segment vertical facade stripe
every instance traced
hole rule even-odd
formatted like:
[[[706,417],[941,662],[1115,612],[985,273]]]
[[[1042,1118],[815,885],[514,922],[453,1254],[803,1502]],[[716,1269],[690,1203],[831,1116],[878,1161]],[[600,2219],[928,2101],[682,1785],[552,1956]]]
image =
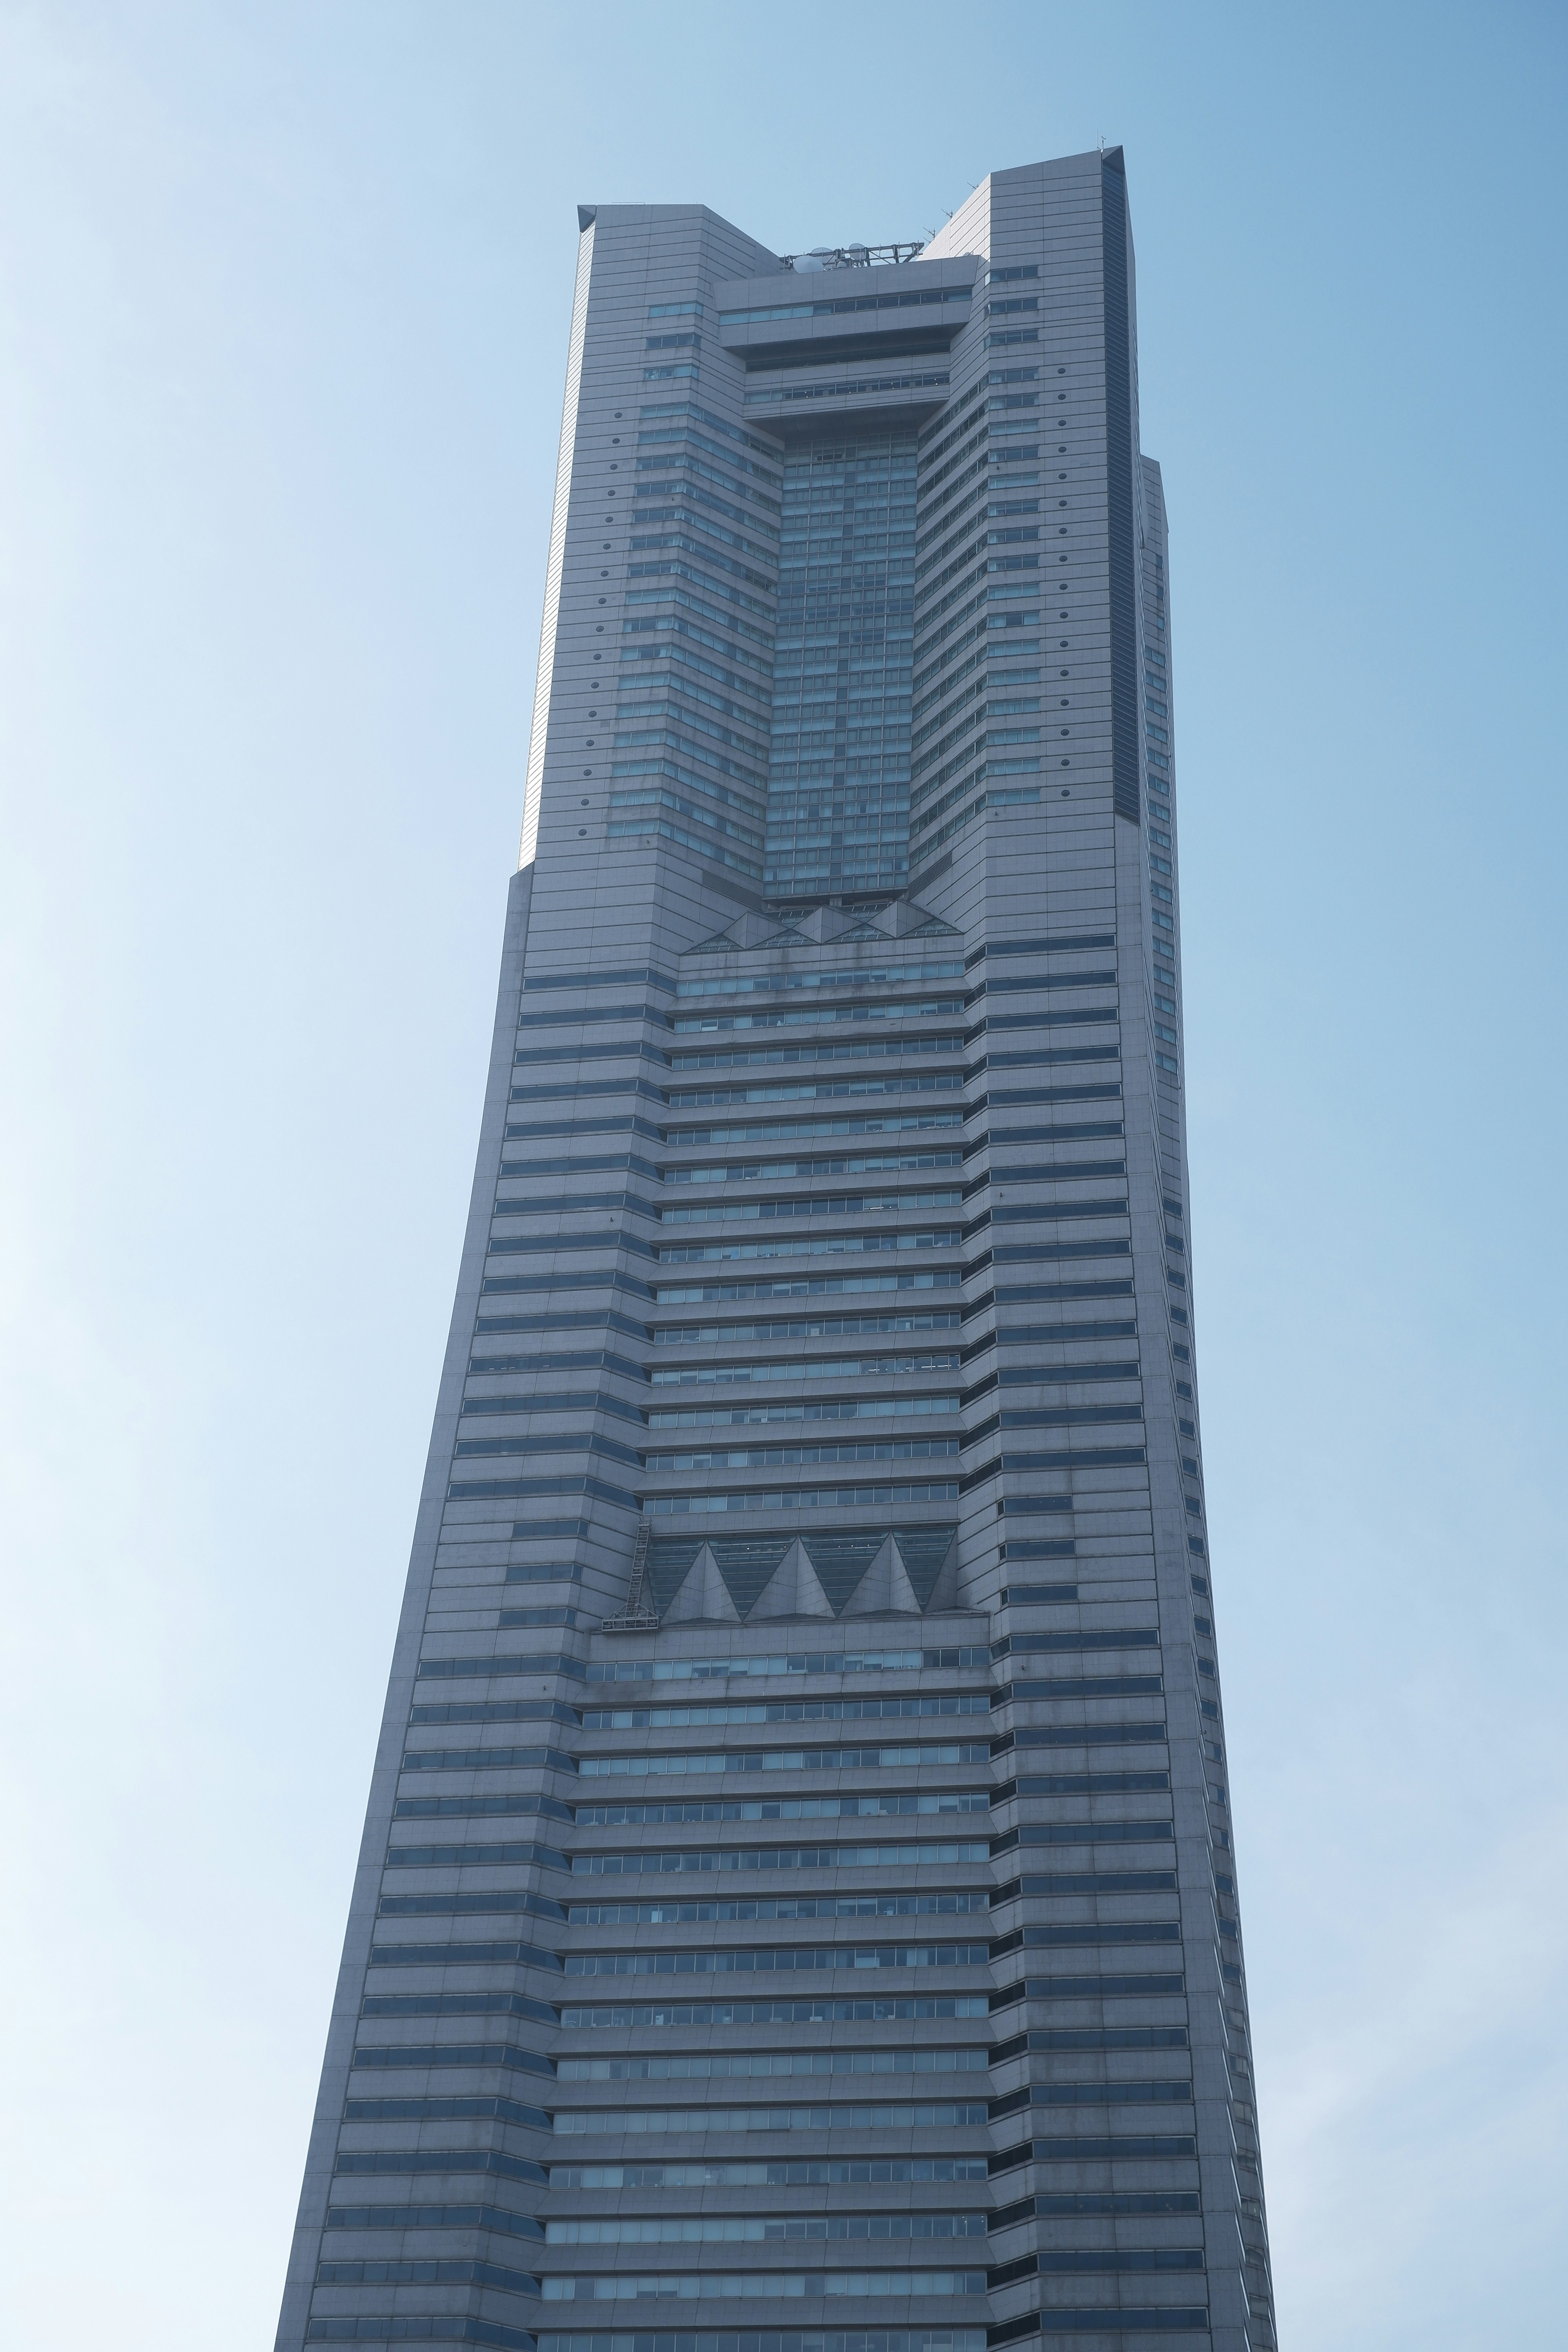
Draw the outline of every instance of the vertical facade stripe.
[[[1126,184],[1123,173],[1106,161],[1101,167],[1104,276],[1104,322],[1111,688],[1113,802],[1116,814],[1138,824],[1141,814],[1138,729],[1132,426]]]

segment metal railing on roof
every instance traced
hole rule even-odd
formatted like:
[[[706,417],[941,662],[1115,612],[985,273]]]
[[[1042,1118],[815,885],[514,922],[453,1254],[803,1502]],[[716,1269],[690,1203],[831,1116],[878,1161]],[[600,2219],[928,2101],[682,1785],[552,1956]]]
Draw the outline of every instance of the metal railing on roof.
[[[803,254],[781,257],[784,269],[805,274],[831,268],[903,264],[917,257],[924,249],[923,242],[899,242],[880,245],[851,244],[839,248],[818,247]]]

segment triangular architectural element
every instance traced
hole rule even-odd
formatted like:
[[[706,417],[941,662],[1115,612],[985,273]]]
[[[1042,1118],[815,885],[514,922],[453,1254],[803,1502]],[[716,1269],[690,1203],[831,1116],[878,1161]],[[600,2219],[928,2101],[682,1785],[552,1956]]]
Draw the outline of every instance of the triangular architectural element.
[[[931,1608],[957,1530],[955,1526],[923,1527],[894,1530],[894,1540],[919,1607],[923,1612]]]
[[[764,1538],[724,1537],[710,1539],[710,1549],[717,1566],[739,1616],[745,1620],[782,1561],[793,1539],[785,1535]]]
[[[836,1615],[841,1614],[882,1547],[885,1538],[883,1530],[871,1529],[849,1534],[814,1534],[803,1539],[812,1565]]]
[[[835,1612],[800,1543],[792,1543],[777,1570],[759,1595],[751,1612],[749,1622],[785,1618],[832,1618]]]
[[[907,899],[898,902],[888,910],[889,927],[899,938],[945,935],[961,938],[963,933],[914,901]]]
[[[648,1588],[655,1610],[662,1618],[688,1575],[702,1546],[701,1538],[653,1539],[648,1546],[647,1563]]]
[[[885,1615],[896,1610],[912,1610],[912,1597],[895,1597],[892,1580],[897,1559],[890,1539],[885,1531],[877,1531],[877,1551],[842,1604],[838,1613],[847,1616]],[[899,1585],[908,1587],[900,1568],[897,1570]]]
[[[708,1545],[699,1546],[696,1563],[687,1574],[662,1615],[663,1624],[700,1622],[735,1624],[740,1615]]]

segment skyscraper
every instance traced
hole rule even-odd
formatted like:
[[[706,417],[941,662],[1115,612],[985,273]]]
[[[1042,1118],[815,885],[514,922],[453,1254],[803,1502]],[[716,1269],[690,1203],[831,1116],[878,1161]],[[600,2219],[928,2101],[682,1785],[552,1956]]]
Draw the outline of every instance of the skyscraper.
[[[982,2352],[1029,2339],[1128,2347],[1207,2333],[1222,2352],[1274,2343],[1202,1469],[1187,1208],[1166,524],[1159,467],[1140,451],[1132,255],[1122,154],[1115,149],[994,173],[930,243],[775,256],[701,206],[583,206],[533,732],[470,1218],[278,2343],[464,2343],[550,2352]]]

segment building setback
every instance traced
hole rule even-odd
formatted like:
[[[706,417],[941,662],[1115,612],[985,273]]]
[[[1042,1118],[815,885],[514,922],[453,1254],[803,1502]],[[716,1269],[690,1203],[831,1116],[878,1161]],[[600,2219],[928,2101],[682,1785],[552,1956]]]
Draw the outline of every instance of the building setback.
[[[1067,2352],[1209,2336],[1219,2352],[1274,2345],[1202,1469],[1188,1234],[1166,522],[1159,467],[1140,452],[1132,247],[1120,150],[994,173],[930,244],[778,257],[701,206],[583,206],[537,696],[472,1208],[277,2343],[463,2343],[542,2352],[980,2352],[1039,2337]]]

